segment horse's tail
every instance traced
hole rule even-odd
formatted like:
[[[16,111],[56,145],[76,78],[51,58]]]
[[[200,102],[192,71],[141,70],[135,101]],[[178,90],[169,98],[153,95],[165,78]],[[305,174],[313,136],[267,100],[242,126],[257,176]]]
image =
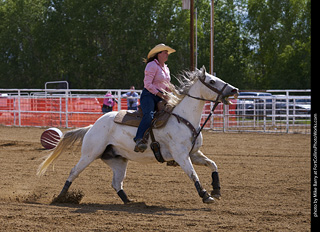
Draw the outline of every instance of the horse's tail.
[[[67,147],[74,144],[77,141],[79,141],[81,146],[84,137],[87,132],[92,126],[92,125],[89,126],[73,130],[66,132],[59,142],[55,149],[50,153],[47,157],[39,166],[37,171],[37,175],[40,176],[44,174],[51,163],[57,159],[61,154],[64,150]]]

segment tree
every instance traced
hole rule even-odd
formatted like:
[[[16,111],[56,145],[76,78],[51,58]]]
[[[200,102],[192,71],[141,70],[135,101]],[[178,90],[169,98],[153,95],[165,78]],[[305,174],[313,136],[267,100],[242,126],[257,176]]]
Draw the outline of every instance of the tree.
[[[160,43],[166,43],[178,51],[171,55],[167,63],[173,76],[189,68],[189,11],[182,9],[182,0],[159,0],[155,1],[135,0],[107,1],[93,0],[0,0],[0,88],[43,88],[45,81],[68,80],[73,88],[129,88],[130,84],[142,89],[145,64],[141,61],[153,46]],[[311,0],[215,0],[215,27],[214,70],[220,78],[242,89],[295,88],[310,88],[311,20],[310,14]],[[210,51],[210,0],[198,0],[195,1],[198,12],[198,67],[205,65],[209,71]]]
[[[256,79],[256,87],[261,87],[265,89],[270,88],[310,88],[310,80],[311,76],[310,63],[310,54],[311,25],[310,14],[311,4],[310,0],[284,0],[280,1],[270,0],[248,0],[248,18],[247,29],[250,33],[251,46],[255,49],[252,66],[255,66],[254,79]]]

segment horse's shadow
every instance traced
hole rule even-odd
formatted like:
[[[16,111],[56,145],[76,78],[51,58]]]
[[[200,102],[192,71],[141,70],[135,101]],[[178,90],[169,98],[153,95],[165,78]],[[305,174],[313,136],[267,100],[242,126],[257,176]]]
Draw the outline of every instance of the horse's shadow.
[[[180,212],[185,211],[197,211],[201,210],[210,211],[212,210],[207,208],[205,209],[201,208],[195,209],[182,208],[176,207],[170,208],[163,206],[156,205],[150,206],[143,202],[133,201],[127,204],[107,204],[87,203],[79,204],[85,194],[80,190],[76,190],[67,193],[67,194],[61,197],[59,196],[54,198],[50,205],[65,207],[74,208],[74,213],[94,213],[98,211],[119,212],[135,213],[148,214],[156,214],[175,215],[179,216],[184,215]]]
[[[154,215],[156,214],[161,215],[182,216],[185,214],[181,211],[197,211],[201,210],[208,211],[212,210],[209,208],[190,209],[180,208],[170,208],[162,206],[150,206],[143,202],[135,202],[128,204],[98,204],[94,203],[74,204],[52,204],[56,206],[75,208],[75,210],[71,213],[76,213],[87,214],[94,213],[99,211],[118,212],[124,212],[136,214],[138,213],[143,214],[150,214]]]
[[[79,213],[83,214],[90,213],[94,213],[98,211],[120,212],[134,213],[151,214],[165,214],[169,211],[172,211],[172,209],[166,207],[158,206],[149,206],[144,202],[132,202],[134,203],[126,204],[98,204],[94,203],[74,204],[68,204],[70,203],[64,204],[65,203],[50,204],[57,206],[74,208],[73,214],[74,213]]]

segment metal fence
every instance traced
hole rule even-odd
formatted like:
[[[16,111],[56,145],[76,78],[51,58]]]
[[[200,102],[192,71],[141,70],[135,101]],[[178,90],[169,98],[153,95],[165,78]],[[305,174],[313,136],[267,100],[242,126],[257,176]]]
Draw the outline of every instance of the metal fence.
[[[93,90],[71,89],[0,89],[0,124],[5,125],[19,126],[64,127],[68,128],[73,127],[80,127],[87,126],[94,123],[102,114],[102,107],[106,92],[111,91],[116,102],[112,110],[117,111],[123,109],[127,109],[127,100],[122,95],[130,91],[131,90],[123,90],[101,89]],[[138,93],[142,91],[137,90]]]
[[[90,90],[76,89],[0,89],[0,125],[17,126],[60,127],[70,128],[71,127],[83,127],[94,123],[102,114],[101,107],[107,91],[111,91],[117,102],[112,110],[118,111],[122,109],[127,109],[127,99],[123,97],[123,94],[130,91],[129,89],[125,90],[101,89]],[[311,103],[310,90],[268,90],[274,95],[268,96],[241,96],[237,99],[230,99],[233,104],[229,105],[220,104],[216,109],[213,116],[204,128],[216,131],[231,132],[261,132],[284,133],[298,133],[311,134]],[[210,112],[213,103],[206,103],[203,111],[201,124]],[[140,94],[142,90],[135,90]]]
[[[296,133],[311,134],[311,103],[310,90],[268,90],[269,96],[263,96],[268,94],[261,94],[262,96],[242,96],[240,95],[238,99],[231,99],[232,105],[224,105],[217,109],[211,122],[211,129],[218,131],[231,132],[258,132],[281,133]],[[203,117],[209,113],[210,103],[205,107]],[[249,94],[253,94],[251,91]],[[276,93],[274,95],[270,93]]]

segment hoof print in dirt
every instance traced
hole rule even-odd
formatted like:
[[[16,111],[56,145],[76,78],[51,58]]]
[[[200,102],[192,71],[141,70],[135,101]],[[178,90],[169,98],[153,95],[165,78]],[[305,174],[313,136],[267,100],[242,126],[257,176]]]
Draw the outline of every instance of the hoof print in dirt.
[[[63,196],[59,196],[55,197],[51,203],[52,204],[66,203],[69,204],[80,204],[80,202],[82,199],[84,195],[82,191],[80,190],[75,191],[68,192]]]

